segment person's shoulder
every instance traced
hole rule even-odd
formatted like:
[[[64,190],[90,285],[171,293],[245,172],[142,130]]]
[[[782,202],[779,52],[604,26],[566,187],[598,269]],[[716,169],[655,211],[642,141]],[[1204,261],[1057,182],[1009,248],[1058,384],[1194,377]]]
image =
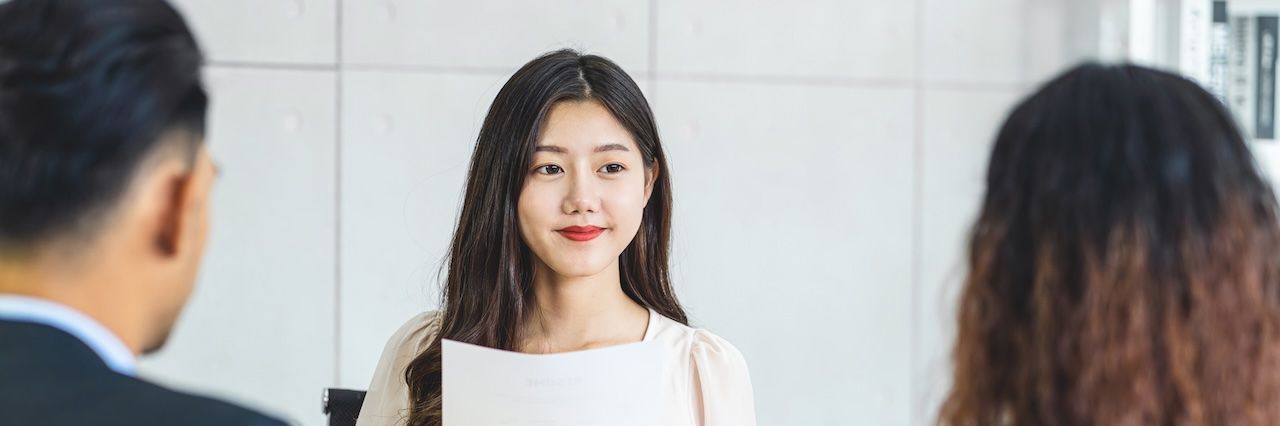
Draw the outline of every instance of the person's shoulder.
[[[399,327],[387,341],[384,347],[379,367],[382,367],[385,362],[387,367],[393,367],[397,374],[403,371],[403,367],[425,350],[430,341],[439,333],[443,314],[439,311],[432,310],[418,314],[411,318]]]
[[[440,311],[431,310],[415,315],[399,327],[387,342],[384,353],[417,353],[439,332],[442,315]]]
[[[405,376],[408,366],[422,353],[433,338],[438,334],[441,327],[442,313],[438,311],[427,311],[414,316],[407,321],[388,339],[368,387],[366,396],[361,409],[358,424],[388,424],[398,422],[409,409],[409,390]]]
[[[411,318],[402,325],[399,331],[407,333],[418,332],[433,334],[439,331],[442,312],[437,310],[432,310],[420,313]]]
[[[699,365],[713,368],[722,367],[746,371],[746,362],[741,352],[731,343],[726,339],[706,329],[692,327],[661,315],[656,315],[656,321],[652,326],[656,328],[653,333],[655,340],[663,341],[668,346],[682,350],[687,350],[693,362]]]
[[[730,372],[744,376],[749,376],[746,359],[737,347],[724,338],[705,329],[699,328],[694,328],[691,335],[690,354],[691,358],[698,369],[704,371],[717,371]]]
[[[673,355],[681,359],[689,374],[691,392],[697,395],[695,412],[701,412],[706,424],[755,425],[754,398],[748,366],[742,353],[726,339],[706,329],[691,327],[660,315],[655,325],[655,339],[662,340],[669,350],[676,351]]]
[[[744,358],[741,352],[734,345],[724,338],[705,329],[698,328],[693,331],[691,350],[696,353],[704,354],[706,357],[724,359],[738,362],[745,366]]]
[[[252,426],[286,426],[286,422],[259,412],[224,401],[196,395],[185,394],[192,409],[184,412],[183,419],[180,423],[190,425],[229,425]]]
[[[0,321],[0,341],[13,342],[19,345],[0,358],[0,376],[7,378],[0,381],[0,409],[5,419],[16,424],[142,424],[235,425],[272,426],[286,424],[279,420],[227,402],[174,390],[133,376],[118,373],[108,368],[85,343],[65,332],[47,325]]]
[[[121,401],[116,407],[120,409],[132,411],[148,424],[179,424],[197,426],[210,425],[261,426],[282,426],[288,424],[283,420],[225,401],[206,396],[175,390],[141,379],[126,378],[127,384],[120,395],[128,395],[126,401]]]

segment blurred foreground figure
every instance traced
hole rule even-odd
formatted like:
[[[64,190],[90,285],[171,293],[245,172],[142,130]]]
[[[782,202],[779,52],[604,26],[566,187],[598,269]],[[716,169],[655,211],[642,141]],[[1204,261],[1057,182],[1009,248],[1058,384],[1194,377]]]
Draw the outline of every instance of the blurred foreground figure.
[[[207,99],[200,80],[201,52],[180,15],[162,0],[15,0],[0,4],[0,423],[16,425],[279,425],[279,421],[227,403],[168,390],[135,377],[135,357],[161,348],[192,290],[207,235],[209,194],[216,171],[203,142]]]
[[[1000,131],[992,151],[981,212],[971,231],[967,275],[959,304],[953,387],[939,417],[942,425],[1272,425],[1280,420],[1280,235],[1275,197],[1228,112],[1210,94],[1180,76],[1134,66],[1104,66],[1082,65],[1053,80],[1015,108]]]

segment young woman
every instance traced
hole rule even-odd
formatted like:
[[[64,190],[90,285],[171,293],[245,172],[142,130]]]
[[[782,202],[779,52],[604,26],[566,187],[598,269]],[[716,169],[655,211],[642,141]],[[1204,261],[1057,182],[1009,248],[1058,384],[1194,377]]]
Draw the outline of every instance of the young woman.
[[[1084,65],[1052,81],[1014,110],[995,141],[988,172],[986,196],[971,234],[968,277],[960,300],[953,386],[938,423],[946,425],[1271,425],[1280,419],[1280,233],[1275,195],[1260,173],[1249,149],[1219,101],[1193,83],[1173,74],[1132,66]]]
[[[441,424],[441,338],[525,353],[559,353],[644,341],[658,341],[664,348],[663,425],[754,425],[752,390],[744,358],[730,343],[704,330],[691,328],[672,288],[667,268],[672,198],[667,166],[651,110],[637,85],[620,67],[604,58],[563,50],[539,57],[518,70],[498,93],[485,120],[473,154],[460,217],[451,246],[441,311],[424,313],[410,320],[390,340],[379,363],[360,417],[360,425],[390,424],[433,425]]]

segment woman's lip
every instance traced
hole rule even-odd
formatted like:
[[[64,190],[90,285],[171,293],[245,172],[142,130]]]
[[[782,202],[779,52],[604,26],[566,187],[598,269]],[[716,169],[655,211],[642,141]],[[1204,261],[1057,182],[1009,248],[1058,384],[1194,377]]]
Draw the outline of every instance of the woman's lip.
[[[603,228],[592,226],[570,226],[556,231],[565,237],[571,240],[580,242],[594,239],[604,232]]]

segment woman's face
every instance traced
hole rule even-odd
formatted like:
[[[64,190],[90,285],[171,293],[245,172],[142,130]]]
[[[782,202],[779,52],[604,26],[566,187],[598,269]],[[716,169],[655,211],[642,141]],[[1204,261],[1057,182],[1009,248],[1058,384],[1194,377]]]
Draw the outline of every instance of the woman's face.
[[[560,102],[552,107],[539,138],[518,203],[518,215],[523,240],[529,246],[539,263],[563,278],[589,277],[600,273],[617,262],[619,256],[637,234],[657,170],[646,170],[641,153],[631,135],[604,106],[594,101]]]

